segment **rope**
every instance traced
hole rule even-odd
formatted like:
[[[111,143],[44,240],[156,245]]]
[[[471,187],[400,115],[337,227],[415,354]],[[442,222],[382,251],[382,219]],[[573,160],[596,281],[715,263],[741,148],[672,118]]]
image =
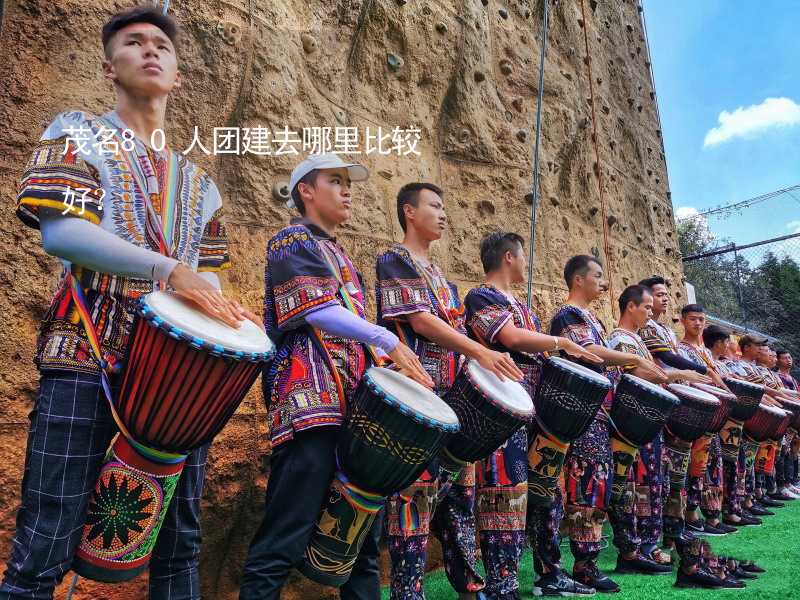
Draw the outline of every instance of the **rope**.
[[[65,600],[72,600],[73,594],[76,588],[77,583],[79,579],[79,575],[76,573],[74,573],[67,591]]]
[[[597,178],[600,203],[603,235],[604,252],[606,259],[606,266],[609,294],[612,300],[611,304],[612,314],[616,319],[616,304],[614,300],[612,269],[612,261],[610,250],[605,198],[603,191],[602,173],[598,143],[596,112],[595,107],[595,98],[593,88],[593,80],[588,42],[588,25],[585,10],[585,1],[581,0],[581,13],[582,17],[585,48],[585,55],[584,62],[587,68],[589,85],[592,122],[592,138],[595,154],[595,170]]]

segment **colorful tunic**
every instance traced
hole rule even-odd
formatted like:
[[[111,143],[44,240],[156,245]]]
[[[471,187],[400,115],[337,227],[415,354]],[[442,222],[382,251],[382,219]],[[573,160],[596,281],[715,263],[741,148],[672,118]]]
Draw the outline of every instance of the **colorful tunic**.
[[[307,221],[299,219],[281,230],[268,242],[266,258],[264,320],[266,331],[277,347],[276,356],[263,375],[263,392],[268,405],[272,445],[276,446],[293,438],[293,433],[320,426],[336,426],[341,424],[347,400],[355,389],[367,366],[364,346],[353,340],[340,338],[313,328],[304,321],[309,314],[324,307],[344,303],[339,290],[339,278],[346,288],[358,315],[365,319],[365,296],[362,278],[342,247],[323,230]]]
[[[159,252],[159,241],[152,234],[152,226],[159,227],[148,215],[145,202],[148,198],[164,225],[171,256],[197,271],[219,271],[230,266],[221,197],[210,176],[179,153],[170,150],[154,151],[137,138],[132,139],[132,150],[124,151],[125,145],[100,144],[103,139],[122,134],[125,125],[114,111],[99,117],[80,111],[69,111],[58,115],[45,131],[33,152],[24,172],[18,193],[16,215],[28,226],[38,229],[40,217],[82,218],[137,246]],[[78,319],[65,278],[70,269],[85,291],[88,311],[96,328],[104,357],[111,362],[122,362],[128,345],[137,299],[154,290],[154,282],[96,272],[64,262],[64,271],[53,300],[42,321],[35,360],[40,370],[63,369],[92,373],[99,372],[82,325]]]
[[[564,472],[566,497],[565,516],[568,524],[572,551],[577,562],[594,561],[599,554],[603,523],[606,515],[605,511],[611,492],[610,478],[612,474],[612,460],[607,422],[600,412],[585,434],[572,443],[565,461]],[[584,347],[593,344],[607,346],[605,328],[592,311],[571,305],[562,305],[551,321],[550,335],[563,336]],[[580,363],[600,373],[604,368],[590,363]],[[604,403],[605,409],[610,409],[613,396],[609,394]]]
[[[781,380],[783,385],[785,388],[797,391],[798,389],[798,384],[796,379],[790,374],[785,374],[779,371],[777,374]]]
[[[650,352],[652,354],[669,351],[674,352],[678,352],[678,341],[676,335],[672,329],[653,319],[649,319],[646,325],[638,331],[639,335]]]

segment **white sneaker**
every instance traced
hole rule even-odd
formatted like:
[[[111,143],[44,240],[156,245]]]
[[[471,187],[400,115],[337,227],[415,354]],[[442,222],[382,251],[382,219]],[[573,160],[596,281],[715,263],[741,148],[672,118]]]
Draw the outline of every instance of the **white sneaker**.
[[[783,486],[779,491],[784,494],[794,499],[798,499],[800,498],[800,494],[799,494],[791,488],[788,486]]]
[[[794,493],[800,495],[800,484],[790,484],[789,487]]]

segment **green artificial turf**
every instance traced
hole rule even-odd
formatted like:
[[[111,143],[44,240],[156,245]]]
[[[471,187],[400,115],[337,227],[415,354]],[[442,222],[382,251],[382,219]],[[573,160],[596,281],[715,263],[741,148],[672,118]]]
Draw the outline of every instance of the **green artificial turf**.
[[[740,598],[750,600],[769,600],[800,599],[800,500],[796,500],[775,511],[777,515],[764,518],[764,524],[758,527],[746,527],[733,534],[722,537],[708,538],[715,553],[754,560],[768,571],[754,580],[746,580],[747,587],[742,590],[684,590],[673,587],[675,575],[655,576],[617,575],[612,572],[615,567],[617,554],[613,547],[607,548],[601,553],[599,566],[622,587],[621,593],[605,595],[597,594],[595,598],[605,597],[609,600],[643,600],[669,598],[706,600],[712,598]],[[457,595],[450,586],[443,571],[439,570],[426,575],[425,590],[427,600],[457,600]],[[533,572],[531,554],[527,550],[522,562],[520,576],[522,598],[532,598]],[[562,544],[563,566],[571,571],[572,557],[567,546]],[[383,589],[382,599],[389,600],[388,590]],[[607,525],[605,534],[611,533]]]

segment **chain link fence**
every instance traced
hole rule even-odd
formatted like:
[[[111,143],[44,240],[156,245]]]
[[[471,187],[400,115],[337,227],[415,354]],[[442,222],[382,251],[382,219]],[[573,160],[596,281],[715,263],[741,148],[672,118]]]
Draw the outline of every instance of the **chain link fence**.
[[[696,301],[705,307],[707,313],[738,333],[754,332],[766,335],[776,346],[788,348],[795,359],[794,375],[800,373],[800,290],[800,232],[789,235],[744,245],[729,244],[682,258],[686,279],[694,288]]]

